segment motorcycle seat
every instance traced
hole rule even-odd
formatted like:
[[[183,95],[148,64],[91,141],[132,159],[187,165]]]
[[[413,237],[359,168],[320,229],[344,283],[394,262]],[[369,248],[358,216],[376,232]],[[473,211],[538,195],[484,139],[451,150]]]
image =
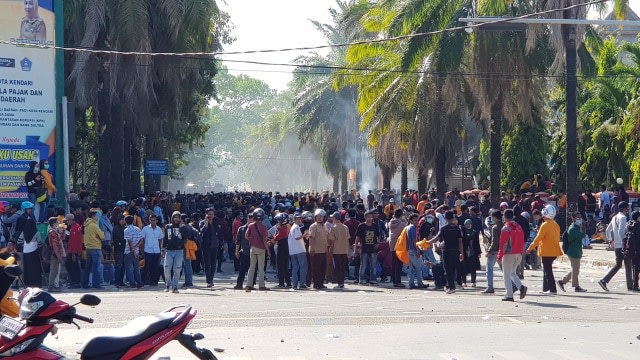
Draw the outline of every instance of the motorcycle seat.
[[[154,315],[139,317],[131,321],[122,328],[115,329],[106,335],[93,338],[88,341],[84,345],[78,352],[83,359],[100,358],[109,354],[120,353],[124,354],[132,346],[146,339],[156,333],[168,327],[178,314],[171,312]]]

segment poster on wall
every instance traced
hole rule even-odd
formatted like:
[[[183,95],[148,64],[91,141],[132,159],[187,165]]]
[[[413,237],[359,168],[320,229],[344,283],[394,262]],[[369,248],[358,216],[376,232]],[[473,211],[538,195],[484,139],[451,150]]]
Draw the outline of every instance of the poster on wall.
[[[55,53],[54,47],[55,33],[54,0],[0,0],[0,195],[0,199],[7,200],[27,199],[27,191],[24,178],[31,161],[48,161],[50,173],[55,176],[56,114]]]

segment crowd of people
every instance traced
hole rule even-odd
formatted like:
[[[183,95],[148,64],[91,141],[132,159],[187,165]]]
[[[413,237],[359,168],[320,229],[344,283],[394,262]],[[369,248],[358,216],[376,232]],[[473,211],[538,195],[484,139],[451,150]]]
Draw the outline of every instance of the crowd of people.
[[[394,288],[426,289],[430,284],[451,294],[462,288],[475,288],[484,252],[487,286],[482,293],[495,294],[494,282],[495,264],[499,265],[504,275],[505,301],[513,301],[515,291],[524,299],[528,288],[522,283],[525,268],[535,269],[542,265],[544,294],[555,294],[570,283],[576,292],[586,291],[579,284],[580,261],[586,235],[584,214],[576,212],[565,232],[556,221],[556,208],[534,194],[503,195],[499,208],[492,209],[487,199],[451,191],[444,200],[437,199],[435,191],[420,195],[415,190],[399,194],[384,190],[379,193],[370,192],[363,198],[356,192],[338,198],[329,193],[241,193],[175,194],[164,192],[117,202],[92,200],[86,190],[68,195],[69,211],[51,206],[38,208],[38,201],[25,201],[20,204],[0,204],[2,219],[2,246],[18,254],[27,286],[46,286],[51,291],[59,291],[62,287],[99,289],[107,285],[136,289],[163,284],[165,291],[177,293],[181,287],[194,287],[193,274],[204,274],[206,287],[214,287],[215,272],[220,272],[223,261],[233,262],[234,271],[238,274],[234,288],[240,290],[268,290],[265,272],[270,265],[277,273],[278,289],[326,289],[332,282],[338,290],[350,284],[371,285],[389,281]],[[608,291],[607,284],[624,264],[627,277],[627,289],[637,291],[640,268],[640,212],[629,213],[628,202],[609,199],[609,206],[618,210],[605,231],[615,247],[616,265],[598,284]],[[552,263],[564,253],[570,258],[571,271],[559,280],[554,279]],[[68,276],[60,281],[63,266]]]

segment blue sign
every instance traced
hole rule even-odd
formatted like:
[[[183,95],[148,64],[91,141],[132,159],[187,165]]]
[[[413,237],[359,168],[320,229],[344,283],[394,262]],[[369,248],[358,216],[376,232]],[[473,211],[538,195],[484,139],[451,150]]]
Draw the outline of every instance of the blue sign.
[[[145,175],[169,175],[169,167],[168,160],[145,160]]]
[[[11,58],[0,58],[0,67],[13,68],[15,68],[15,59]]]

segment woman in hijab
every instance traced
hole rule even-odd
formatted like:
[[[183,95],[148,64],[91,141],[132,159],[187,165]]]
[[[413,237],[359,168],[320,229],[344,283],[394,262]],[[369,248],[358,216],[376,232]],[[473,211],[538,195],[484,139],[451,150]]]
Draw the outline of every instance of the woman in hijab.
[[[42,287],[42,267],[40,259],[40,253],[38,247],[38,242],[39,234],[37,229],[36,220],[33,212],[34,204],[28,201],[26,201],[21,204],[22,215],[18,219],[16,225],[16,229],[14,237],[16,237],[16,242],[20,248],[22,245],[23,259],[23,280],[26,287]]]
[[[25,16],[21,19],[20,34],[20,39],[25,40],[30,40],[44,42],[46,41],[46,26],[44,20],[39,17],[38,10],[39,9],[38,0],[24,0],[24,4]]]

